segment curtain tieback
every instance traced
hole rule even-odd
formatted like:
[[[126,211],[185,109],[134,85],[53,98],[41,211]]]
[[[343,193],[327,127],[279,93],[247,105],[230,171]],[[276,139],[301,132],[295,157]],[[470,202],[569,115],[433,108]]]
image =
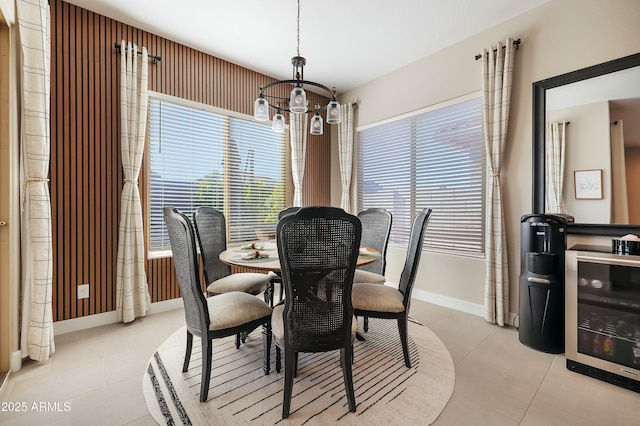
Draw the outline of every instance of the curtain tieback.
[[[26,190],[29,183],[36,182],[49,182],[49,179],[45,178],[26,178],[23,182],[22,192],[21,203],[22,209],[24,206],[24,204],[26,200]]]
[[[124,179],[124,182],[127,183],[132,183],[136,185],[138,185],[138,180],[128,179]]]
[[[493,173],[492,172],[491,177],[500,177],[500,173]]]

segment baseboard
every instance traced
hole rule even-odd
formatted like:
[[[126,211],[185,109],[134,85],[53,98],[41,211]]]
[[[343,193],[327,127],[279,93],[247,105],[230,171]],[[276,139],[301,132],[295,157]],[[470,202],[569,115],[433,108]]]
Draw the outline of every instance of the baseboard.
[[[105,313],[97,314],[68,320],[58,321],[54,323],[54,335],[59,335],[75,331],[116,323],[118,322],[115,310]],[[484,317],[484,306],[482,305],[427,291],[414,289],[412,295],[415,298],[430,303],[482,317]],[[178,298],[160,302],[152,303],[151,308],[147,315],[158,313],[183,307],[182,299]],[[510,312],[508,324],[513,325],[516,314]],[[397,287],[397,284],[389,283],[386,284]]]
[[[430,303],[471,314],[484,318],[485,312],[484,305],[477,304],[470,302],[439,294],[418,289],[414,289],[412,295],[413,298]],[[513,325],[516,314],[512,313],[509,313],[509,318],[506,323],[509,325]]]
[[[111,311],[109,312],[86,316],[72,319],[54,322],[54,335],[60,335],[75,331],[116,323],[118,323],[116,311]],[[182,297],[165,301],[153,303],[147,315],[150,315],[183,307]]]

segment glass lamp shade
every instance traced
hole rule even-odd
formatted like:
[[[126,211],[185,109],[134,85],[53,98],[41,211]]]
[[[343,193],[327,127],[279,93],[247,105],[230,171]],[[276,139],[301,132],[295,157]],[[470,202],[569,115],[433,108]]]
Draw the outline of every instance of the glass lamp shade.
[[[280,134],[284,133],[285,129],[285,122],[284,117],[279,111],[274,115],[272,123],[272,132]]]
[[[268,103],[264,97],[260,96],[254,101],[254,118],[259,121],[269,121],[269,107]]]
[[[307,110],[307,105],[306,94],[304,90],[301,86],[295,86],[291,93],[289,107],[290,112],[295,113],[306,113],[308,109]]]
[[[318,114],[320,113],[316,112],[311,121],[311,125],[310,132],[313,135],[322,135],[323,133],[323,124],[322,117]]]
[[[330,101],[327,107],[327,123],[332,124],[337,124],[341,122],[341,108],[339,103],[335,100]]]

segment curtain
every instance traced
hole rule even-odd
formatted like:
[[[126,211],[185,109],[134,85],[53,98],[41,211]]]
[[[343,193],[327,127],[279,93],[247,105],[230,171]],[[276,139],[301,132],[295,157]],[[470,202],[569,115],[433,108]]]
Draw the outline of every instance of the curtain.
[[[144,150],[148,103],[148,54],[146,48],[142,47],[142,55],[139,61],[137,45],[127,44],[122,40],[121,47],[120,94],[121,112],[121,150],[124,175],[124,184],[121,196],[121,208],[117,260],[116,285],[116,311],[118,320],[126,323],[145,315],[150,306],[150,298],[144,265],[144,242],[143,221],[140,197],[138,186],[138,178]]]
[[[21,90],[20,157],[23,182],[22,191],[21,239],[22,249],[22,275],[21,354],[37,361],[47,360],[55,350],[52,308],[52,255],[50,198],[47,178],[50,158],[50,22],[48,0],[20,0],[16,2],[17,9],[21,55]]]
[[[340,170],[342,189],[341,208],[350,214],[351,208],[350,194],[352,173],[353,155],[353,107],[352,103],[348,103],[341,106],[341,122],[338,127],[339,131],[338,137]]]
[[[503,326],[508,319],[509,309],[509,289],[507,247],[501,193],[500,176],[507,133],[513,69],[514,48],[512,39],[508,38],[504,46],[499,42],[496,48],[483,49],[482,56],[483,123],[487,158],[488,174],[486,208],[486,230],[485,236],[486,270],[484,300],[485,310],[485,320]]]
[[[546,189],[545,194],[546,199],[545,204],[547,213],[565,213],[563,202],[564,174],[565,164],[566,128],[567,122],[559,123],[555,122],[553,123],[547,123],[545,149],[545,185]]]
[[[302,188],[305,165],[306,157],[307,133],[307,114],[302,114],[290,113],[290,138],[292,174],[294,186],[294,200],[292,206],[302,206],[303,201],[302,196]]]
[[[629,213],[626,172],[626,159],[624,143],[623,120],[616,120],[610,124],[611,157],[612,183],[612,224],[629,224]]]

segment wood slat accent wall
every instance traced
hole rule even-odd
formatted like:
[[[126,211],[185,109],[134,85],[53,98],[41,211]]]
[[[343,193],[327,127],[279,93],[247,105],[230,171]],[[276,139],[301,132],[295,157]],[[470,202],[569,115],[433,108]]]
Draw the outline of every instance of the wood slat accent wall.
[[[115,284],[120,198],[123,181],[119,137],[119,81],[120,59],[113,45],[123,40],[147,47],[150,54],[162,56],[161,62],[149,65],[149,89],[158,92],[246,114],[252,114],[253,103],[260,85],[274,80],[269,77],[59,0],[51,0],[51,7],[51,187],[53,252],[53,309],[55,322],[115,310]],[[324,136],[309,136],[304,184],[304,205],[330,205],[330,133],[327,128]],[[146,260],[146,268],[152,301],[156,302],[180,297],[171,258]],[[90,284],[90,298],[77,300],[77,284]],[[144,161],[140,184],[142,200],[147,194]]]

